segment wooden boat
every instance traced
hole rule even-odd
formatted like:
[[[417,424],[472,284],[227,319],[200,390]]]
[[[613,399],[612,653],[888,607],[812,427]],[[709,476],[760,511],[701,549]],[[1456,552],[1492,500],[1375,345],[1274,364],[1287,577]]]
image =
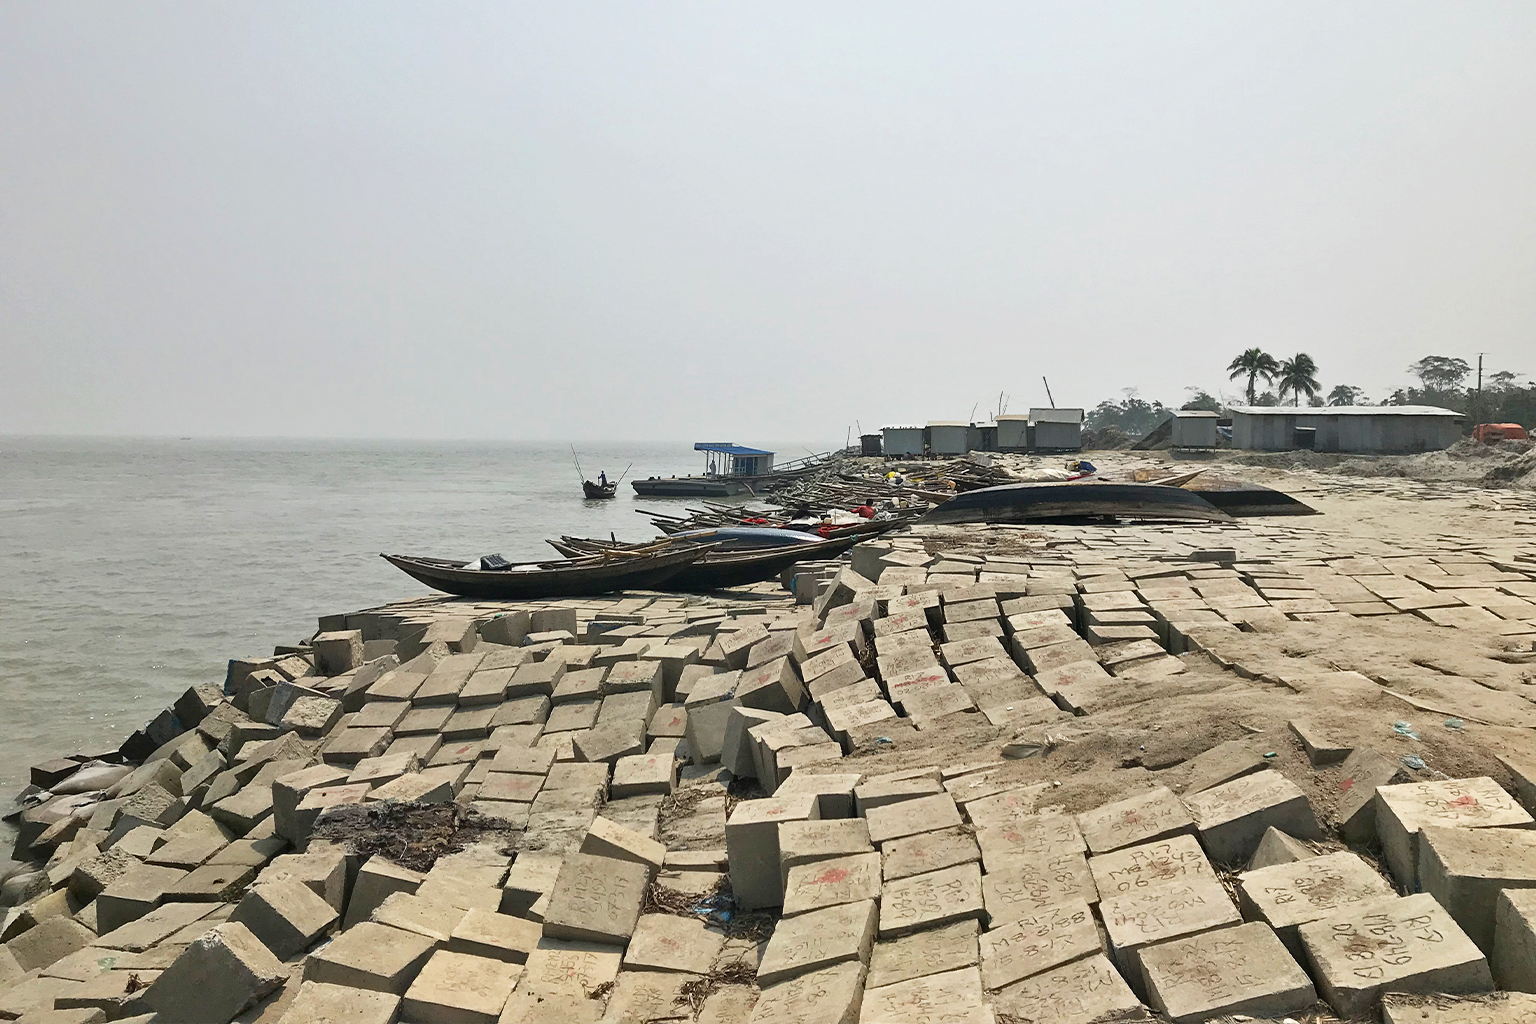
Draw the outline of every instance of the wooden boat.
[[[799,562],[835,558],[865,538],[859,535],[785,548],[725,553],[713,552],[687,565],[658,585],[657,589],[668,591],[701,591],[748,585],[777,577],[786,568]]]
[[[462,561],[381,554],[388,562],[430,587],[456,596],[509,600],[589,596],[629,589],[653,589],[711,551],[712,545],[668,545],[559,561],[518,563],[501,570],[465,569]]]
[[[1043,482],[1002,485],[964,492],[925,514],[919,522],[927,524],[1056,522],[1109,517],[1132,519],[1230,521],[1231,517],[1191,490],[1154,484],[1102,482]]]
[[[717,547],[654,588],[669,591],[694,591],[719,589],[759,582],[776,577],[787,567],[798,562],[835,558],[863,539],[864,534],[825,540],[813,538],[803,543],[765,548],[727,550]],[[563,537],[558,541],[547,541],[556,550],[572,558],[633,550],[621,542]]]
[[[582,485],[585,498],[590,499],[610,499],[615,498],[618,484],[612,481],[605,484],[599,483],[584,479]]]

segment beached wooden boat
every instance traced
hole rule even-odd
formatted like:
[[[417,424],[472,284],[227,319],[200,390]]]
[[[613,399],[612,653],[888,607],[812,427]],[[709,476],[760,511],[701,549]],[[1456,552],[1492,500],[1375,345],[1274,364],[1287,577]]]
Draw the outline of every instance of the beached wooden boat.
[[[1227,521],[1231,518],[1195,492],[1178,487],[1149,484],[1084,481],[1009,484],[964,492],[925,514],[919,522],[930,524],[986,523],[1027,523],[1104,518]]]
[[[668,591],[706,591],[746,585],[776,578],[783,570],[796,563],[835,558],[862,540],[863,536],[852,536],[785,548],[725,553],[713,552],[685,566],[678,572],[657,585],[656,589]]]
[[[611,499],[616,496],[617,482],[599,483],[583,479],[582,484],[585,499]]]
[[[465,569],[463,561],[381,554],[385,560],[431,588],[459,596],[509,600],[589,596],[630,589],[654,589],[713,549],[710,545],[672,545],[596,555],[563,561],[516,563],[503,570]]]
[[[671,591],[700,591],[739,586],[774,578],[789,566],[799,562],[835,558],[864,538],[863,534],[824,540],[810,536],[805,542],[765,548],[727,550],[722,545],[659,584],[656,589]],[[620,542],[569,537],[546,542],[560,552],[574,558],[600,553],[624,552],[633,548]],[[717,531],[699,531],[700,535]]]

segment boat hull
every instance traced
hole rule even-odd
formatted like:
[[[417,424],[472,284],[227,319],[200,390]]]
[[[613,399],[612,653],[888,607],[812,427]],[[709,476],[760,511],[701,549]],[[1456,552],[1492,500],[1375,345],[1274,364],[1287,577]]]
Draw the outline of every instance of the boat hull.
[[[1064,522],[1108,517],[1134,519],[1189,520],[1224,522],[1232,518],[1191,490],[1150,484],[1099,482],[1090,483],[1046,482],[1001,485],[965,492],[926,513],[918,522],[928,524]]]
[[[583,491],[586,499],[611,499],[616,496],[617,484],[611,483],[604,485],[590,481],[583,481]]]
[[[632,486],[636,493],[646,496],[669,497],[728,497],[747,493],[748,488],[745,484],[730,480],[704,477],[672,477],[632,480]]]
[[[834,558],[862,540],[862,535],[784,548],[725,554],[714,553],[684,567],[656,588],[665,591],[708,591],[752,584],[776,578],[786,568],[798,562]]]
[[[710,550],[709,546],[690,546],[677,551],[642,557],[605,560],[594,559],[584,563],[527,571],[493,571],[456,568],[449,561],[382,554],[390,563],[431,588],[457,596],[501,600],[515,600],[590,596],[632,589],[654,589]]]

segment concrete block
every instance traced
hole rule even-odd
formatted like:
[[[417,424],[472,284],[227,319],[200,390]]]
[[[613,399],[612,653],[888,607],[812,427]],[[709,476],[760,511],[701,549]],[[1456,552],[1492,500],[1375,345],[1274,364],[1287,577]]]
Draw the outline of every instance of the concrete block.
[[[981,918],[984,912],[980,867],[972,862],[932,872],[889,881],[884,885],[880,903],[880,934],[882,938],[897,936],[920,929],[935,927],[968,918]]]
[[[1100,897],[1087,861],[1080,852],[1056,854],[1047,858],[1013,860],[998,868],[990,869],[983,878],[983,899],[989,927],[994,929],[1013,921],[1038,915],[1050,907],[1068,903],[1098,904]]]
[[[789,714],[798,711],[805,697],[804,689],[793,662],[787,657],[781,657],[764,664],[744,670],[738,680],[735,695],[744,707]]]
[[[139,864],[124,871],[96,896],[98,928],[103,933],[109,932],[146,914],[161,902],[166,891],[188,873],[180,869]]]
[[[348,929],[330,943],[312,953],[305,962],[303,980],[403,995],[438,944],[424,935],[364,920]]]
[[[329,1024],[392,1024],[398,1017],[401,998],[397,995],[313,982],[303,982],[298,989],[297,994],[276,1024],[315,1024],[320,1021]]]
[[[597,857],[606,857],[643,865],[653,872],[659,871],[665,862],[666,847],[653,839],[600,815],[594,819],[580,846],[581,853]]]
[[[1352,907],[1378,902],[1394,895],[1392,888],[1381,875],[1352,852],[1339,852],[1246,872],[1238,878],[1239,903],[1246,918],[1267,923],[1298,958],[1304,955],[1297,931],[1300,925],[1343,913]]]
[[[623,757],[645,753],[645,726],[640,720],[604,725],[576,734],[573,739],[573,747],[577,760],[593,763],[598,762],[612,763]]]
[[[337,910],[303,884],[291,879],[258,884],[245,893],[231,919],[244,925],[279,959],[288,960],[307,949],[338,920]]]
[[[522,965],[542,937],[542,924],[531,920],[481,908],[471,908],[451,932],[447,945],[451,951]]]
[[[1293,719],[1288,724],[1289,729],[1302,745],[1314,767],[1323,767],[1344,761],[1353,753],[1353,747],[1332,735],[1327,729],[1313,722]]]
[[[877,899],[881,892],[881,855],[872,851],[800,864],[789,869],[786,879],[783,912],[785,917],[838,905]]]
[[[796,794],[805,793],[814,794],[817,798],[820,817],[824,819],[852,818],[855,814],[853,792],[863,776],[852,773],[824,773],[812,774],[807,771],[795,770],[777,788],[774,795],[787,797]]]
[[[659,754],[646,754],[619,757],[615,763],[609,794],[616,799],[625,797],[650,794],[671,795],[676,786],[677,763],[673,753]]]
[[[594,991],[613,984],[618,976],[624,951],[622,946],[556,940],[545,937],[529,955],[518,990],[547,998],[569,995],[585,1001],[600,1002],[589,998]],[[556,1018],[560,1021],[571,1018]]]
[[[1213,859],[1220,863],[1246,863],[1255,851],[1265,831],[1272,826],[1301,839],[1321,839],[1321,831],[1305,793],[1278,772],[1262,771],[1185,798],[1194,817],[1202,844]]]
[[[1490,990],[1493,984],[1487,960],[1444,909],[1427,892],[1352,908],[1344,913],[1302,925],[1298,930],[1321,995],[1339,1015],[1346,1018],[1367,1012],[1384,992],[1465,994]]]
[[[527,851],[518,854],[511,867],[504,885],[501,912],[507,914],[524,915],[533,904],[553,890],[563,859],[562,853]]]
[[[1269,768],[1269,763],[1248,739],[1239,739],[1220,744],[1197,755],[1183,765],[1186,781],[1182,793],[1186,797]]]
[[[1409,781],[1409,776],[1400,761],[1369,748],[1354,750],[1345,761],[1337,784],[1339,793],[1336,811],[1340,834],[1349,843],[1360,846],[1368,845],[1377,839],[1375,794],[1377,787]]]
[[[864,901],[813,911],[789,918],[781,919],[763,952],[757,975],[759,985],[764,987],[801,975],[850,962],[867,964],[875,936],[877,909],[874,901]]]
[[[49,967],[59,960],[92,944],[96,939],[95,933],[71,917],[61,916],[50,918],[7,941],[4,947],[23,972]]]
[[[1104,899],[1149,890],[1162,885],[1198,879],[1215,880],[1217,875],[1195,838],[1188,835],[1179,835],[1168,839],[1121,849],[1091,858],[1088,862],[1100,898]]]
[[[827,968],[791,977],[763,988],[747,1020],[750,1024],[858,1024],[864,988],[864,965],[856,961],[849,961]]]
[[[871,809],[866,816],[869,826],[871,841],[878,846],[890,840],[961,825],[961,817],[953,799],[947,792]]]
[[[799,866],[873,851],[866,822],[859,818],[835,818],[830,820],[805,820],[783,822],[778,829],[781,879],[787,883],[790,869]]]
[[[1140,985],[1142,977],[1139,959],[1141,950],[1159,943],[1240,923],[1242,919],[1221,883],[1211,878],[1194,877],[1112,897],[1101,897],[1100,912],[1116,959],[1128,977]]]
[[[1047,905],[1020,915],[993,927],[980,935],[981,972],[986,989],[996,990],[1072,961],[1103,952],[1102,942],[1092,910],[1081,900]]]
[[[1381,786],[1375,791],[1376,825],[1388,866],[1400,885],[1412,889],[1420,888],[1417,868],[1419,832],[1425,825],[1450,828],[1531,827],[1536,821],[1489,777]]]
[[[726,725],[722,740],[721,765],[738,778],[755,778],[757,773],[754,749],[749,730],[763,723],[782,717],[781,713],[740,706],[736,706],[728,713]]]
[[[1194,821],[1187,809],[1168,788],[1160,786],[1148,792],[1111,803],[1078,815],[1077,821],[1090,853],[1101,854],[1132,845],[1138,845],[1182,834],[1194,834]]]
[[[935,1011],[942,1012],[944,1019],[963,1024],[990,1024],[995,1019],[993,1011],[984,1001],[981,975],[977,968],[969,967],[952,971],[924,976],[877,989],[867,989],[860,1016],[861,1022],[906,1021],[931,1020]]]
[[[639,917],[642,899],[653,872],[649,865],[574,852],[565,858],[544,915],[544,934],[550,938],[624,945],[632,934]]]
[[[1170,941],[1144,950],[1140,959],[1151,1001],[1177,1024],[1200,1024],[1214,1017],[1242,1014],[1277,1018],[1308,1009],[1317,1001],[1312,982],[1266,924],[1255,922]]]
[[[867,981],[867,988],[876,989],[917,978],[978,965],[980,961],[978,921],[968,919],[938,928],[916,932],[887,941],[877,942],[872,950]]]
[[[818,800],[814,794],[802,793],[784,797],[741,801],[735,807],[726,824],[726,840],[733,889],[739,908],[749,910],[781,905],[783,898],[783,879],[780,872],[781,851],[778,828],[783,822],[815,820],[821,815]]]
[[[301,854],[289,854],[276,858],[261,875],[261,881],[266,882],[287,878],[303,883],[340,913],[345,905],[348,876],[346,857],[339,848],[316,845]]]
[[[495,1024],[522,971],[520,965],[446,950],[437,950],[431,957],[407,990],[402,1003],[402,1012],[408,1019],[426,1024]]]
[[[1265,832],[1247,867],[1251,871],[1283,864],[1288,864],[1319,855],[1310,846],[1271,826]]]
[[[919,834],[902,839],[889,840],[882,845],[882,876],[887,881],[980,861],[981,855],[975,836],[963,828],[954,828]]]
[[[1490,959],[1492,975],[1500,988],[1525,992],[1536,992],[1536,890],[1524,889],[1501,890],[1496,900],[1493,951]]]
[[[1095,1021],[1113,1019],[1117,1015],[1127,1016],[1141,1009],[1141,1005],[1124,980],[1105,956],[1095,955],[1047,971],[1019,982],[1000,993],[997,1003],[998,1009],[1019,1018],[1053,1024],[1091,1024]]]
[[[189,1022],[227,1021],[269,992],[285,984],[288,971],[243,924],[228,922],[216,926],[191,944],[153,981],[143,998],[156,1012],[156,1021]]]
[[[1536,1019],[1536,996],[1522,993],[1496,993],[1477,996],[1457,997],[1438,995],[1424,996],[1390,993],[1382,997],[1382,1024],[1521,1024]]]
[[[624,957],[624,967],[630,970],[672,972],[682,972],[697,975],[707,974],[712,970],[724,944],[725,936],[701,919],[659,913],[641,915]]]
[[[1419,833],[1419,880],[1423,890],[1434,896],[1485,954],[1493,954],[1495,929],[1495,910],[1500,890],[1536,889],[1536,832],[1523,829],[1493,828],[1446,828],[1426,825]]]

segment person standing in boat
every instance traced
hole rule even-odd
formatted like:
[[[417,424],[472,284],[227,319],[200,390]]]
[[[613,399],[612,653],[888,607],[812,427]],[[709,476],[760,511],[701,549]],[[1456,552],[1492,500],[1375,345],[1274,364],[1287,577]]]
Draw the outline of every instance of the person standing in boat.
[[[608,482],[606,476],[605,470],[600,472],[599,477],[599,482],[601,486],[606,488]]]

